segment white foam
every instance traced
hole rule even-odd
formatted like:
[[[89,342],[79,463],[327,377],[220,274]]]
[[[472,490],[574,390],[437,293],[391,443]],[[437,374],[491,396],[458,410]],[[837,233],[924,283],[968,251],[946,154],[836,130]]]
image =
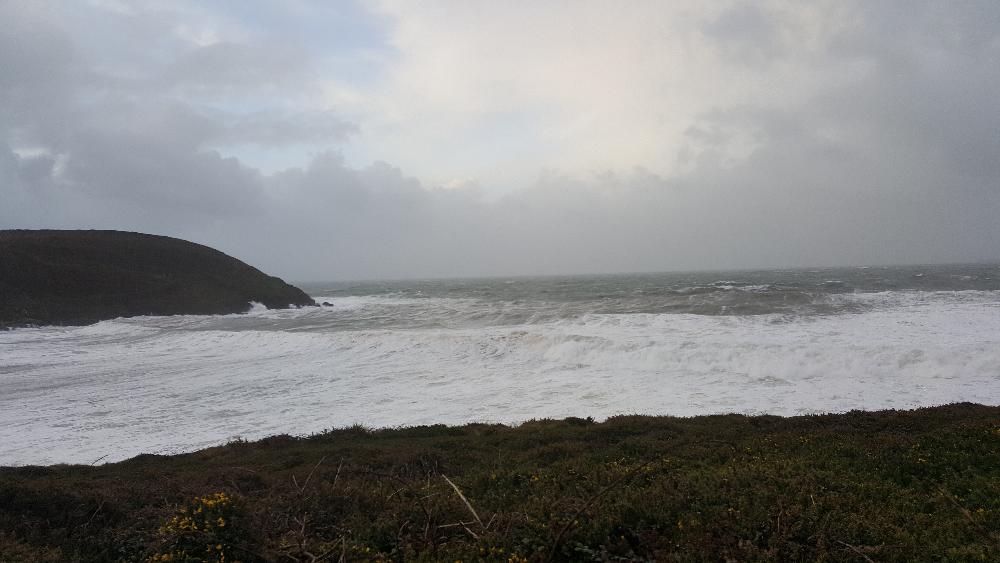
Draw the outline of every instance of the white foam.
[[[962,401],[996,404],[1000,395],[1000,292],[890,292],[836,296],[874,305],[867,312],[832,316],[719,316],[639,314],[589,314],[553,322],[507,326],[349,331],[331,321],[364,307],[393,307],[393,298],[337,298],[334,307],[254,311],[251,315],[218,317],[151,317],[113,320],[78,328],[51,327],[0,332],[0,465],[119,460],[145,452],[162,453],[192,450],[240,437],[251,439],[278,433],[304,434],[354,423],[383,426],[480,421],[516,422],[538,417],[593,416],[599,419],[621,413],[690,415],[727,412],[795,414],[863,409],[906,408]],[[425,300],[400,299],[394,305],[412,308]],[[297,330],[279,328],[294,322]]]
[[[423,297],[407,297],[388,295],[377,295],[373,296],[321,296],[312,298],[318,302],[329,302],[333,307],[343,310],[356,310],[374,306],[423,306],[429,304],[466,304],[475,303],[475,300],[463,298]]]

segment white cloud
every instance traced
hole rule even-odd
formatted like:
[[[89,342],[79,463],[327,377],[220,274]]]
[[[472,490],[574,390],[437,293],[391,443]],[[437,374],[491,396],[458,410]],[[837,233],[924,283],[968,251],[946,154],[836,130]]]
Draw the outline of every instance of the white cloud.
[[[609,3],[386,2],[378,3],[392,46],[379,51],[360,39],[340,52],[319,52],[287,31],[288,22],[315,13],[306,2],[287,13],[285,43],[240,18],[178,3],[141,5],[131,12],[39,9],[0,5],[0,128],[0,227],[103,227],[172,234],[220,247],[278,274],[294,278],[468,275],[1000,259],[1000,98],[1000,8],[990,1],[945,7],[933,2],[837,2]]]
[[[454,2],[411,3],[386,0],[378,6],[396,22],[392,41],[399,54],[386,81],[373,92],[373,123],[365,123],[366,134],[383,148],[387,157],[424,177],[437,179],[446,168],[449,175],[496,175],[497,170],[478,158],[464,158],[471,146],[488,145],[496,122],[516,120],[519,139],[539,156],[503,165],[519,169],[522,178],[546,166],[574,173],[642,165],[662,173],[673,173],[674,157],[686,144],[686,133],[703,113],[736,105],[779,107],[801,101],[829,83],[831,68],[817,74],[809,64],[831,35],[847,24],[850,15],[835,7],[842,3],[812,3],[807,10],[793,3],[689,3],[633,2],[626,7],[614,2],[556,2],[534,3]],[[495,162],[504,161],[503,151],[496,151]]]

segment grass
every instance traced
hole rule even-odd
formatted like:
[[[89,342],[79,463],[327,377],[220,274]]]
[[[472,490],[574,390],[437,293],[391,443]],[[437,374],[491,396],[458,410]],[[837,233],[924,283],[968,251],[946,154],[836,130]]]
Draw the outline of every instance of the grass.
[[[1000,561],[1000,407],[960,404],[913,411],[862,412],[789,418],[733,415],[686,418],[625,416],[598,423],[582,419],[532,421],[515,428],[497,425],[435,426],[373,431],[356,426],[305,438],[278,436],[252,443],[240,442],[179,456],[142,456],[120,463],[103,465],[0,468],[0,561],[353,561],[376,560],[523,561]]]

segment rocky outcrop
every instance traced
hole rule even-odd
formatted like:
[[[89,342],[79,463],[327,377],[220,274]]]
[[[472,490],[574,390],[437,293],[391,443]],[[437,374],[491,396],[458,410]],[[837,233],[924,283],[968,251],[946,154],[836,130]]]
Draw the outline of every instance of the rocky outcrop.
[[[275,277],[269,276],[241,261],[206,246],[164,236],[115,231],[3,230],[0,234],[0,327],[55,324],[62,325],[82,325],[113,318],[142,315],[221,314],[246,312],[252,300],[273,309],[316,304],[303,291]]]

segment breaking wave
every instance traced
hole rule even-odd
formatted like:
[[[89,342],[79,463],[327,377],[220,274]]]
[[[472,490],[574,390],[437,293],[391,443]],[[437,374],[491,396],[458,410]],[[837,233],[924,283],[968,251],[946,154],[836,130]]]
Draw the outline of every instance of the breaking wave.
[[[279,433],[303,434],[355,423],[384,426],[481,421],[515,422],[542,417],[589,416],[600,418],[622,413],[687,415],[734,412],[788,415],[861,409],[906,408],[959,401],[995,403],[1000,395],[1000,290],[811,292],[774,285],[721,280],[671,289],[678,296],[704,295],[693,312],[673,304],[670,292],[596,289],[586,298],[549,299],[542,291],[533,300],[459,292],[453,297],[384,292],[376,295],[316,294],[333,306],[283,310],[254,309],[246,315],[145,317],[107,321],[85,327],[47,327],[0,332],[0,465],[124,459],[142,452],[160,453],[191,450],[240,437],[251,439]],[[718,314],[724,295],[752,300],[763,295],[775,301],[768,312]]]

